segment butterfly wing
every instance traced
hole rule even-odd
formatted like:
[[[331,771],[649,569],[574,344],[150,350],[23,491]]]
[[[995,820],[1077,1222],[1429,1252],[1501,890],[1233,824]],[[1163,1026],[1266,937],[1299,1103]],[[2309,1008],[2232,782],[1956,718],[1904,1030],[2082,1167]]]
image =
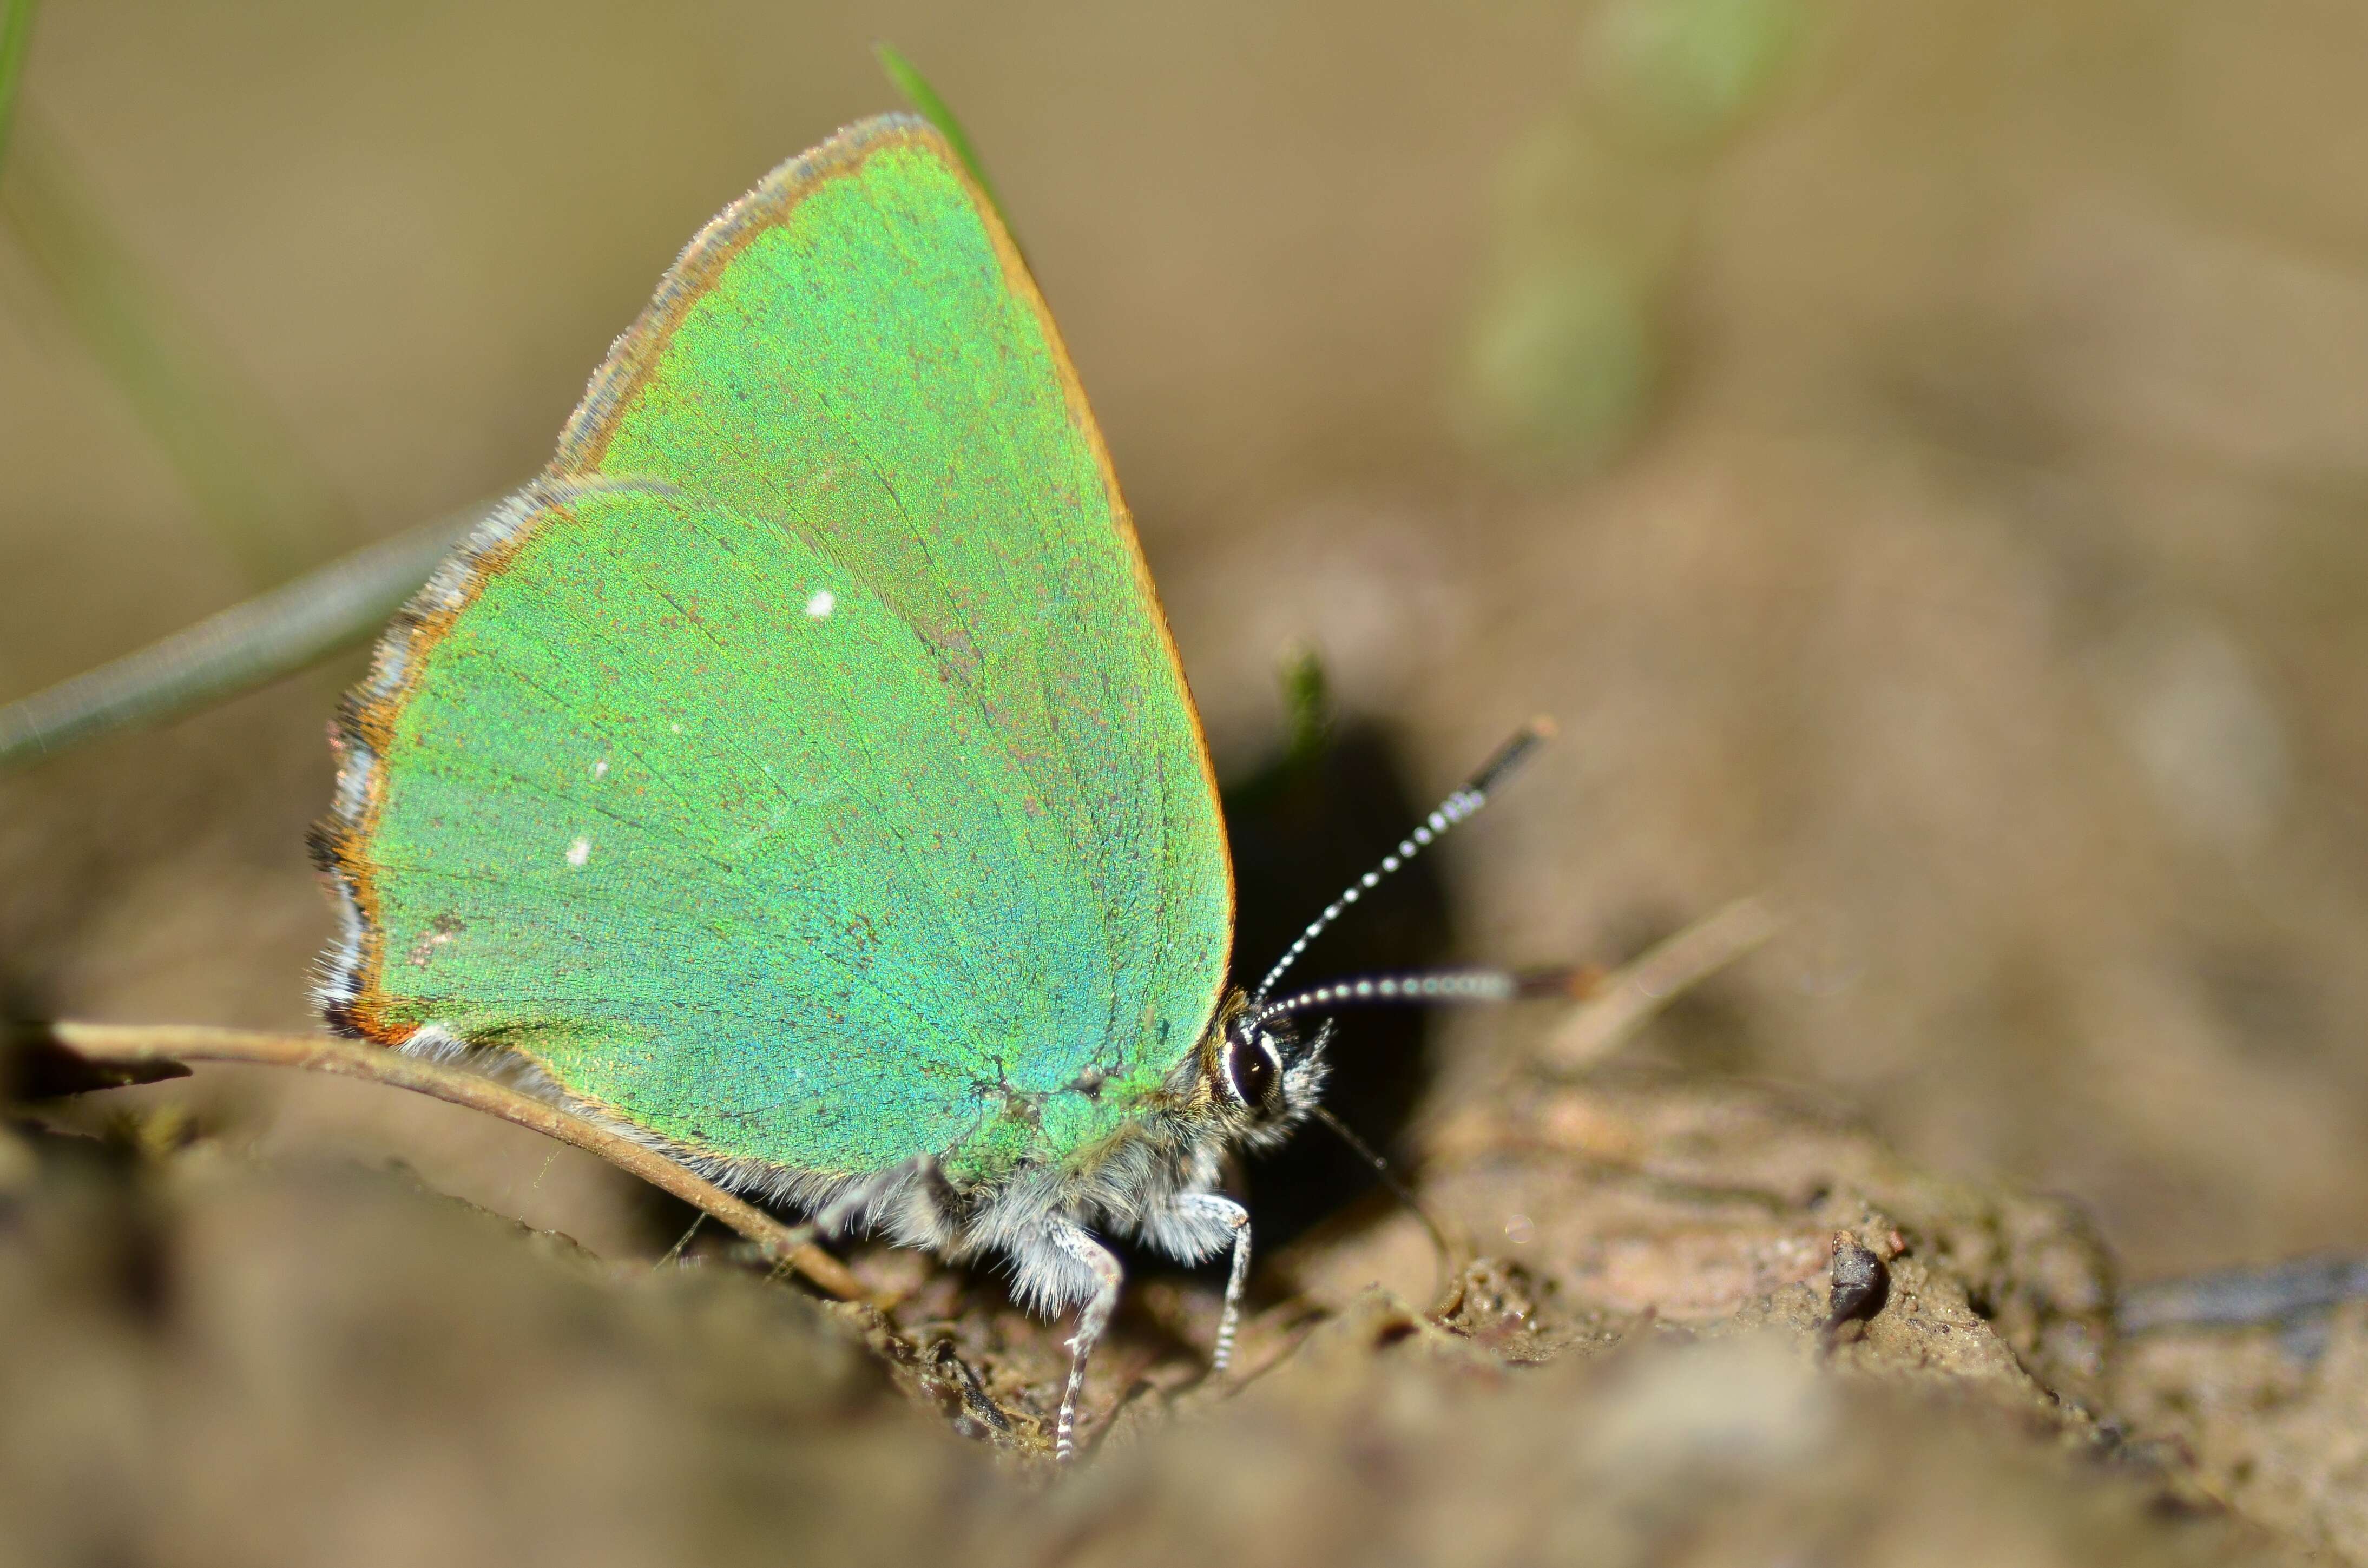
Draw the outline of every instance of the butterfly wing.
[[[1066,1157],[1115,1130],[1195,1044],[1215,1008],[1231,939],[1232,881],[1204,741],[1103,446],[1043,302],[998,221],[933,130],[894,116],[856,126],[772,176],[696,239],[594,381],[548,475],[511,502],[409,609],[348,710],[346,766],[323,857],[350,905],[325,992],[333,1022],[396,1045],[423,1029],[521,1052],[571,1094],[695,1155],[790,1173],[862,1174],[929,1153],[959,1179],[992,1178],[1022,1159]]]

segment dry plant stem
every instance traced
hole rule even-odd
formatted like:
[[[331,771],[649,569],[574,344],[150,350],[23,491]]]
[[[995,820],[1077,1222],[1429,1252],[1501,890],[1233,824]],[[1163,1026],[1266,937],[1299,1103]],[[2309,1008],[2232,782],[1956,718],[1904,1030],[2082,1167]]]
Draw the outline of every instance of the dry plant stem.
[[[1734,902],[1668,938],[1605,979],[1545,1046],[1540,1060],[1549,1069],[1566,1072],[1588,1067],[1608,1056],[1660,1010],[1686,990],[1765,943],[1782,929],[1782,919],[1767,895],[1749,895]]]
[[[495,1116],[588,1151],[728,1225],[757,1245],[768,1262],[791,1267],[822,1290],[842,1300],[869,1301],[871,1293],[841,1263],[809,1240],[806,1228],[791,1226],[704,1180],[675,1162],[616,1133],[477,1074],[324,1036],[275,1034],[193,1026],[125,1026],[58,1022],[27,1027],[28,1032],[94,1063],[131,1065],[199,1062],[297,1067],[403,1088]]]
[[[2289,1324],[2368,1296],[2368,1258],[2346,1254],[2289,1259],[2263,1266],[2235,1267],[2131,1285],[2120,1290],[2115,1308],[2117,1326],[2123,1335]]]
[[[375,632],[489,509],[481,505],[352,554],[143,649],[0,708],[0,770],[24,766],[117,730],[154,722],[230,697],[295,671]]]

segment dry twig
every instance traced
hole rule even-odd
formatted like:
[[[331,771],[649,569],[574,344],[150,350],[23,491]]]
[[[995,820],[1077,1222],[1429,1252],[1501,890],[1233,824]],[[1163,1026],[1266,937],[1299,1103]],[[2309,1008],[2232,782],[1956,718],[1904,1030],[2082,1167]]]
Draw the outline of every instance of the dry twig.
[[[1672,936],[1604,979],[1544,1047],[1539,1061],[1549,1069],[1566,1073],[1589,1066],[1606,1057],[1678,995],[1765,943],[1781,930],[1783,921],[1766,895],[1748,895],[1734,902]]]
[[[769,1263],[792,1268],[823,1291],[844,1300],[868,1301],[871,1294],[838,1260],[812,1242],[810,1227],[789,1225],[649,1148],[482,1074],[325,1036],[278,1034],[194,1026],[130,1026],[58,1022],[17,1026],[17,1033],[26,1045],[64,1051],[102,1074],[115,1073],[120,1082],[168,1074],[182,1062],[212,1062],[297,1067],[406,1089],[501,1118],[581,1148],[698,1208],[747,1238]]]

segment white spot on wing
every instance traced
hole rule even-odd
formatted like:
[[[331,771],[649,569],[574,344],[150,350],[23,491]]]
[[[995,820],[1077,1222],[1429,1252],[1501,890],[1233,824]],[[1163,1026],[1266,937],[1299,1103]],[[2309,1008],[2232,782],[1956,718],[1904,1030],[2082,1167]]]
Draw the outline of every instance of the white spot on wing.
[[[609,761],[604,757],[596,761],[592,770],[592,775],[596,779],[604,778],[609,769]]]
[[[564,857],[570,865],[579,867],[587,863],[592,846],[587,837],[577,837],[570,846]]]
[[[836,603],[835,595],[826,588],[816,591],[806,602],[804,608],[809,617],[818,619],[826,618],[832,613]]]

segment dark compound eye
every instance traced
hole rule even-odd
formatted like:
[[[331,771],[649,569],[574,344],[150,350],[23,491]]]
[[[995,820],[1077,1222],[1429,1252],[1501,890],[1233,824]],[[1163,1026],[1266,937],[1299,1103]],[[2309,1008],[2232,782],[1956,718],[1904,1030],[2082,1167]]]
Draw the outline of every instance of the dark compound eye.
[[[1247,1038],[1237,1037],[1229,1042],[1226,1062],[1227,1074],[1238,1101],[1253,1109],[1265,1108],[1280,1075],[1280,1065],[1272,1047],[1262,1034]]]

